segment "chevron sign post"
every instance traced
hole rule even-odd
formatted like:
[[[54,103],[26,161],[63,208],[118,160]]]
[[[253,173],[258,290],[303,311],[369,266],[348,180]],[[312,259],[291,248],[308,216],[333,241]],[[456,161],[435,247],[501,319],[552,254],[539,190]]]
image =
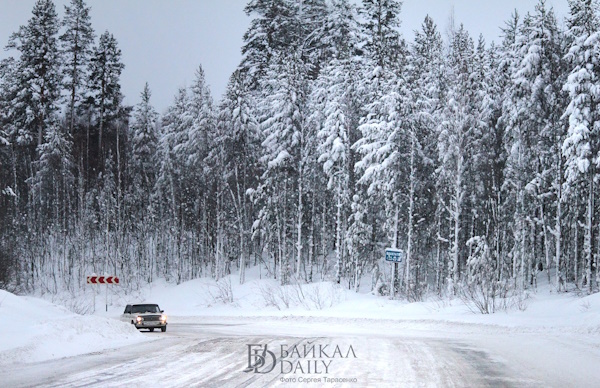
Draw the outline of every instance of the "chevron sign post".
[[[119,284],[119,278],[115,276],[107,276],[109,277],[101,276],[88,276],[87,279],[87,284]]]
[[[119,278],[115,276],[97,276],[87,276],[87,284],[119,284]],[[105,296],[105,306],[107,312],[108,310],[108,288],[107,286]],[[95,312],[95,305],[96,307],[95,299],[96,291],[93,292],[94,298],[93,304]]]

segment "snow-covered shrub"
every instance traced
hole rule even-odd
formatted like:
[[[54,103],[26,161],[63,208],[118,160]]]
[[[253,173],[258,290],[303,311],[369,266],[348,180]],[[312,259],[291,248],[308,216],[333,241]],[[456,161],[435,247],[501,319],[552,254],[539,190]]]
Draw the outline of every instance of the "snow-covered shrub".
[[[226,277],[217,281],[215,285],[210,287],[208,291],[214,303],[230,304],[234,302],[234,297],[230,277]]]
[[[89,315],[95,313],[95,307],[91,301],[87,298],[75,298],[65,302],[64,305],[68,310],[74,313],[81,315]]]
[[[339,284],[327,282],[325,283],[319,283],[306,286],[304,293],[305,298],[302,304],[309,309],[317,309],[319,310],[333,306],[341,301],[343,294]]]
[[[591,306],[590,302],[586,300],[587,301],[583,301],[580,305],[580,310],[581,312],[585,312],[589,311]]]
[[[467,243],[471,253],[467,261],[468,276],[465,283],[459,289],[459,295],[462,300],[472,311],[484,314],[490,314],[507,308],[508,285],[506,281],[497,279],[497,263],[490,250],[485,237],[477,236],[468,240]]]
[[[343,294],[341,287],[335,283],[325,282],[310,284],[302,284],[298,282],[293,283],[285,286],[262,283],[258,285],[258,291],[262,298],[265,306],[271,306],[277,308],[278,310],[287,309],[294,306],[301,306],[308,310],[318,309],[319,310],[330,307],[338,303],[342,300]]]
[[[292,299],[288,289],[284,286],[277,285],[273,285],[266,283],[260,283],[258,286],[258,291],[263,299],[266,307],[271,306],[277,308],[279,311],[283,308],[289,308]]]

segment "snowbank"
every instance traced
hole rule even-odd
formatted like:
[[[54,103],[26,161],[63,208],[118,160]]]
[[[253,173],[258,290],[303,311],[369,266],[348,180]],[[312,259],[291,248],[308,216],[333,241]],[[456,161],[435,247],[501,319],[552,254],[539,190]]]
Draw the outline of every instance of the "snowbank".
[[[66,309],[37,298],[17,296],[0,289],[0,315],[3,321],[0,343],[0,365],[18,362],[34,362],[89,353],[136,343],[148,340],[131,325],[114,319],[95,316],[83,316],[72,313]]]
[[[600,294],[585,296],[578,295],[574,292],[560,293],[553,292],[551,286],[542,280],[536,291],[530,291],[527,299],[518,307],[486,315],[474,313],[459,299],[450,300],[431,297],[426,301],[411,303],[373,295],[364,287],[361,293],[327,282],[319,282],[307,285],[282,287],[273,279],[261,279],[256,268],[247,270],[247,281],[241,286],[236,275],[227,276],[218,283],[211,279],[196,279],[176,285],[160,280],[142,289],[139,295],[130,302],[157,302],[170,316],[171,323],[184,316],[221,317],[317,317],[325,319],[353,320],[357,319],[407,321],[426,323],[476,324],[499,327],[516,332],[547,331],[560,331],[595,334],[600,336]],[[120,305],[112,311],[112,317],[122,313]]]

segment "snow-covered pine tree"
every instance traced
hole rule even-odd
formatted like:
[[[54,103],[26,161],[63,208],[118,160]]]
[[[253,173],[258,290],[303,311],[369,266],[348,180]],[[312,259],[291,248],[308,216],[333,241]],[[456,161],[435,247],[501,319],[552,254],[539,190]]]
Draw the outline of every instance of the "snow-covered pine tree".
[[[70,4],[65,6],[65,16],[62,24],[65,28],[64,33],[60,36],[63,65],[63,85],[68,91],[69,113],[68,111],[70,133],[74,133],[76,103],[82,99],[84,94],[83,89],[87,80],[87,71],[90,57],[92,53],[92,46],[94,42],[94,32],[91,24],[90,9],[83,0],[71,0]]]
[[[373,61],[378,66],[384,68],[389,67],[396,68],[401,65],[405,55],[405,45],[399,31],[400,25],[400,14],[402,2],[397,0],[362,0],[362,6],[360,9],[363,21],[362,25],[363,35],[363,48],[367,57]]]
[[[90,92],[97,110],[98,142],[98,159],[103,161],[104,140],[108,140],[105,132],[118,116],[123,97],[121,93],[120,78],[124,65],[121,61],[121,51],[118,47],[117,41],[113,35],[106,30],[100,37],[97,45],[93,50],[92,56],[89,63],[89,84]]]
[[[46,132],[54,122],[55,114],[58,109],[58,100],[60,96],[60,70],[59,51],[57,37],[60,25],[54,4],[51,0],[38,0],[34,6],[31,19],[16,32],[11,35],[7,49],[16,49],[19,53],[14,74],[17,78],[14,82],[16,93],[12,102],[14,116],[10,119],[18,130],[17,138],[20,144],[42,146]]]
[[[293,32],[297,29],[295,14],[297,10],[292,2],[285,0],[250,0],[244,9],[247,15],[253,17],[247,31],[244,35],[244,43],[242,47],[243,58],[240,67],[250,75],[251,84],[253,89],[259,87],[259,82],[266,74],[267,69],[272,63],[273,58],[289,50],[294,40]]]
[[[310,78],[313,79],[317,77],[323,63],[330,59],[329,45],[325,43],[327,21],[329,17],[329,8],[326,0],[301,0],[292,3],[296,6],[294,22],[290,25],[294,28],[292,35],[297,42],[287,48],[287,50],[296,50],[300,53],[302,61],[306,64]]]

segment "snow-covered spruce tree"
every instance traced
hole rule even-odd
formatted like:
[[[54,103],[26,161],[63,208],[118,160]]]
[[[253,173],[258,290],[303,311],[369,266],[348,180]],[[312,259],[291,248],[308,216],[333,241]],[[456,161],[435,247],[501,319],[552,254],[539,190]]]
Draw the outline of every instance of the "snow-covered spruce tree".
[[[149,201],[149,194],[154,187],[156,176],[157,126],[158,115],[150,101],[151,93],[148,83],[146,83],[143,90],[140,95],[141,99],[140,103],[135,107],[134,114],[134,121],[130,128],[131,134],[131,152],[130,169],[132,181],[131,183],[137,209],[133,209],[135,213],[143,223],[148,210]]]
[[[260,206],[258,221],[255,226],[263,230],[274,228],[277,248],[276,257],[278,261],[279,279],[282,284],[288,284],[291,270],[290,255],[288,251],[288,239],[293,235],[289,226],[296,224],[298,258],[301,258],[301,247],[302,217],[302,201],[307,152],[307,136],[305,123],[307,91],[306,68],[296,55],[292,54],[278,59],[269,67],[262,89],[262,96],[258,102],[258,108],[260,116],[260,127],[263,133],[263,153],[260,159],[264,172],[261,177],[261,181],[254,196]]]
[[[505,130],[503,146],[506,150],[505,165],[503,171],[504,179],[502,190],[501,210],[505,221],[504,227],[508,236],[504,238],[504,242],[509,260],[504,260],[500,270],[506,265],[516,286],[518,273],[518,260],[524,252],[520,249],[524,248],[523,199],[524,188],[523,177],[526,154],[522,151],[527,147],[523,144],[524,138],[520,125],[523,114],[519,100],[520,96],[526,93],[522,85],[513,82],[514,76],[523,57],[522,47],[525,43],[519,34],[523,23],[515,10],[503,29],[504,37],[502,44],[502,75],[509,79],[503,93],[502,114],[500,120]]]
[[[214,263],[222,262],[225,255],[223,249],[223,226],[221,221],[223,209],[222,198],[226,195],[221,169],[220,158],[212,159],[210,164],[206,160],[212,150],[217,151],[218,130],[214,105],[209,86],[206,81],[203,67],[199,66],[195,73],[194,81],[188,91],[188,102],[187,111],[192,120],[187,135],[187,141],[182,150],[182,154],[185,159],[185,169],[183,175],[184,200],[189,213],[189,223],[200,234],[199,238],[203,240],[203,257],[215,257]],[[216,278],[224,275],[217,272],[218,268],[214,267]]]
[[[433,231],[429,230],[435,223],[435,177],[435,170],[437,155],[437,137],[435,119],[441,108],[444,68],[441,36],[433,20],[427,15],[422,25],[421,31],[416,31],[409,58],[407,71],[408,83],[411,92],[404,92],[408,98],[405,108],[408,115],[408,128],[409,142],[407,150],[408,174],[408,182],[407,192],[408,206],[406,220],[407,249],[405,280],[406,297],[413,299],[419,298],[425,290],[430,267],[424,259],[430,256],[432,243],[428,236],[433,235]],[[441,267],[438,262],[438,271]],[[438,274],[438,280],[442,277]]]
[[[160,213],[162,209],[169,209],[163,215],[159,214],[159,219],[170,219],[176,226],[185,214],[185,208],[183,208],[181,180],[186,158],[184,152],[184,147],[187,142],[189,129],[192,122],[191,116],[187,110],[188,102],[187,88],[180,88],[172,103],[161,118],[161,130],[159,134],[157,149],[157,155],[159,162],[159,168],[153,193],[156,201],[160,204],[157,209]]]
[[[11,35],[7,49],[16,49],[19,53],[15,71],[15,98],[12,102],[12,106],[16,108],[11,119],[18,132],[16,136],[19,144],[41,146],[44,141],[45,134],[52,124],[58,107],[58,101],[60,94],[60,63],[57,36],[60,25],[54,4],[51,0],[38,0],[34,6],[31,19],[16,32]]]
[[[452,228],[450,242],[448,287],[450,291],[456,293],[459,286],[461,270],[461,264],[465,257],[465,236],[467,232],[464,227],[469,222],[465,218],[465,208],[473,189],[474,165],[475,153],[479,151],[477,143],[482,130],[481,115],[485,102],[480,99],[477,77],[473,77],[475,54],[473,41],[462,24],[454,35],[451,47],[449,63],[449,86],[446,106],[442,115],[443,119],[439,127],[438,148],[438,191],[438,197],[445,203],[446,210],[451,218]]]
[[[558,29],[553,12],[541,1],[536,7],[536,12],[526,17],[520,30],[517,41],[519,52],[514,68],[511,98],[512,104],[508,108],[509,116],[507,138],[508,159],[505,174],[509,183],[509,198],[514,201],[514,214],[515,232],[513,254],[513,277],[518,272],[519,277],[517,284],[521,287],[526,287],[527,279],[533,280],[538,267],[537,258],[543,255],[537,253],[538,247],[536,237],[540,229],[543,236],[543,253],[546,258],[545,266],[548,271],[552,260],[551,233],[551,219],[555,218],[555,260],[560,262],[561,249],[562,195],[562,157],[559,145],[564,137],[564,125],[558,112],[563,112],[565,102],[561,87],[563,82],[562,45],[562,35]],[[557,265],[556,288],[563,282]]]
[[[84,93],[83,89],[87,80],[87,71],[89,62],[92,52],[92,46],[94,42],[94,33],[91,24],[90,9],[83,0],[71,0],[70,4],[65,6],[65,16],[62,23],[65,28],[64,33],[60,36],[63,65],[63,85],[68,91],[68,107],[69,126],[71,134],[74,132],[76,103],[80,102],[84,98]]]
[[[248,74],[248,86],[253,92],[258,107],[264,106],[263,102],[273,80],[268,78],[274,76],[275,68],[282,68],[281,58],[286,58],[292,63],[287,67],[301,68],[303,88],[307,89],[301,92],[306,100],[308,92],[308,82],[317,77],[322,67],[322,63],[328,56],[328,47],[324,42],[326,35],[326,22],[328,15],[328,9],[324,0],[295,1],[277,0],[251,0],[246,8],[248,14],[254,16],[249,29],[244,38],[243,59],[239,70]],[[303,251],[306,237],[304,225],[309,212],[312,216],[312,209],[305,206],[309,193],[307,184],[315,182],[309,175],[313,171],[309,168],[312,150],[309,145],[311,138],[305,138],[297,160],[301,164],[297,166],[298,180],[293,180],[298,186],[296,206],[298,211],[286,213],[290,215],[295,214],[295,258],[293,267],[297,273],[304,266]],[[258,112],[256,118],[267,117],[269,113]],[[306,101],[299,100],[299,104],[304,105]],[[303,124],[305,131],[310,127]],[[263,233],[269,229],[260,229]],[[255,196],[255,200],[262,195]]]
[[[21,226],[25,236],[19,238],[23,256],[32,257],[22,267],[27,280],[23,286],[30,289],[39,285],[33,273],[40,270],[39,264],[45,260],[47,252],[38,251],[44,231],[55,222],[58,229],[65,224],[59,219],[53,220],[52,215],[66,217],[66,210],[62,206],[70,202],[61,200],[66,198],[64,187],[57,181],[55,186],[40,186],[36,194],[32,190],[33,181],[42,182],[38,169],[45,165],[37,163],[42,155],[42,151],[47,155],[53,152],[47,147],[43,147],[52,131],[60,131],[57,121],[60,93],[60,62],[57,38],[60,22],[53,3],[49,0],[39,0],[34,5],[31,18],[16,32],[11,35],[6,49],[18,51],[17,58],[2,61],[2,110],[2,129],[8,131],[8,139],[11,144],[10,148],[12,192],[18,195],[13,198],[20,208],[14,208],[14,220],[13,227]],[[51,209],[47,204],[57,205]],[[27,230],[36,232],[27,234]],[[41,202],[42,198],[48,202]]]
[[[17,252],[20,243],[19,238],[20,232],[18,228],[19,222],[18,214],[20,202],[24,200],[20,195],[21,187],[25,186],[22,191],[26,193],[26,186],[16,173],[22,169],[18,161],[23,155],[17,155],[15,144],[16,140],[15,136],[18,132],[18,128],[11,124],[12,111],[14,108],[12,104],[15,84],[14,80],[15,58],[0,60],[0,170],[0,286],[7,290],[12,286],[18,284],[22,273],[20,261]]]
[[[235,211],[235,218],[231,223],[236,227],[239,239],[238,253],[239,263],[239,280],[242,285],[245,280],[245,271],[250,251],[250,230],[251,203],[247,195],[247,190],[258,185],[257,178],[260,174],[258,160],[260,154],[261,136],[253,110],[253,100],[250,93],[248,82],[243,72],[238,70],[234,72],[230,79],[225,95],[220,103],[218,117],[219,127],[224,131],[220,133],[218,141],[224,149],[224,177],[227,188],[227,202],[232,204]]]
[[[350,172],[351,144],[350,133],[356,126],[358,120],[354,117],[353,102],[353,90],[351,82],[353,71],[342,66],[336,69],[334,64],[324,70],[323,78],[329,78],[324,82],[328,83],[328,93],[324,109],[325,119],[318,133],[320,143],[318,149],[320,155],[318,161],[323,164],[324,173],[329,177],[328,189],[333,190],[336,210],[336,282],[340,282],[343,270],[342,256],[344,247],[343,240],[345,236],[344,220],[352,191],[350,179]]]
[[[505,212],[503,187],[504,183],[504,171],[507,154],[504,145],[504,138],[506,130],[506,125],[503,114],[503,102],[508,99],[507,95],[509,87],[512,81],[510,68],[512,63],[510,59],[511,47],[514,40],[507,34],[501,46],[497,46],[492,42],[487,52],[489,69],[486,75],[487,82],[487,94],[490,101],[487,124],[488,130],[484,135],[483,143],[486,165],[483,169],[486,173],[482,174],[484,197],[488,200],[481,204],[484,212],[480,217],[481,226],[486,230],[487,241],[489,245],[492,259],[495,263],[496,279],[503,280],[509,267],[507,251],[504,245],[506,231],[510,229],[510,220]],[[518,23],[518,15],[513,14],[513,19],[506,25],[514,25],[514,32]],[[504,33],[508,33],[508,28],[504,28]]]
[[[430,18],[426,18],[422,30],[418,32],[410,55],[406,60],[407,66],[386,94],[369,107],[368,121],[360,127],[364,137],[355,145],[364,156],[357,166],[363,173],[361,182],[369,184],[368,195],[374,195],[378,192],[386,199],[388,214],[394,214],[393,226],[389,215],[387,228],[392,232],[392,244],[398,247],[398,222],[401,222],[402,231],[406,231],[406,258],[404,280],[404,291],[407,297],[413,299],[420,295],[419,283],[424,275],[420,271],[421,267],[425,272],[428,266],[419,262],[413,267],[412,263],[415,247],[417,216],[424,221],[429,216],[427,208],[432,209],[431,198],[428,194],[433,187],[432,175],[435,155],[433,114],[437,107],[440,86],[438,78],[442,63],[441,38]],[[429,253],[423,250],[423,256]]]
[[[420,232],[424,238],[427,233],[435,237],[435,259],[431,265],[435,273],[435,289],[440,296],[443,291],[443,284],[447,277],[446,255],[450,252],[443,246],[449,243],[450,220],[443,216],[446,212],[446,200],[443,195],[444,190],[439,190],[437,173],[438,157],[437,141],[439,129],[436,124],[444,120],[443,116],[448,96],[448,67],[441,36],[431,18],[426,17],[421,30],[415,33],[415,39],[412,49],[410,65],[411,72],[416,91],[415,95],[423,111],[421,115],[420,126],[418,133],[422,149],[418,155],[422,160],[417,170],[419,178],[421,192],[418,196],[421,209],[422,217],[418,220],[425,220]],[[434,249],[426,243],[415,245],[427,249]],[[416,253],[427,257],[428,253],[423,251]],[[422,260],[416,263],[417,267],[423,265]],[[425,276],[430,269],[425,265]],[[430,223],[426,222],[428,217],[433,217]]]
[[[357,43],[358,24],[356,22],[355,11],[348,1],[340,1],[334,3],[327,22],[327,33],[326,40],[334,56],[323,69],[315,82],[310,101],[312,114],[310,120],[317,125],[318,146],[317,150],[319,162],[328,179],[327,187],[333,194],[336,212],[336,230],[335,237],[336,259],[336,281],[340,283],[342,276],[350,275],[354,288],[358,288],[360,273],[365,264],[358,261],[367,257],[358,254],[358,246],[352,236],[346,236],[346,220],[351,210],[350,205],[354,191],[355,180],[354,176],[355,152],[351,147],[360,135],[358,128],[360,108],[360,97],[357,92],[355,82],[359,69],[357,61],[354,55]],[[343,262],[346,238],[349,245],[349,251],[355,251],[349,262]],[[355,267],[352,272],[350,267]]]
[[[38,148],[39,159],[34,163],[35,173],[34,177],[28,180],[30,186],[31,196],[36,206],[34,211],[38,216],[39,224],[46,226],[55,226],[63,233],[67,233],[74,196],[74,164],[72,158],[72,143],[70,135],[61,129],[58,124],[54,124],[46,131],[44,142]]]
[[[406,145],[411,143],[407,135],[407,124],[406,112],[402,111],[404,101],[400,91],[405,80],[392,77],[399,84],[387,88],[387,92],[368,106],[369,114],[366,121],[359,126],[363,137],[353,145],[362,157],[355,166],[359,176],[358,183],[368,186],[366,196],[380,198],[385,205],[385,213],[383,229],[387,232],[392,247],[399,247],[399,232],[398,228],[402,186],[407,176],[405,159],[406,153]]]
[[[165,261],[164,265],[165,277],[169,278],[173,275],[178,283],[187,279],[194,274],[193,268],[187,274],[183,267],[183,258],[191,256],[184,243],[187,229],[186,217],[189,213],[183,199],[183,176],[186,157],[183,152],[192,120],[187,110],[187,88],[180,88],[176,94],[173,102],[162,117],[157,148],[157,156],[158,168],[155,185],[152,194],[152,201],[156,204],[155,209],[157,225],[164,233],[157,237],[160,242],[157,248],[157,252]],[[171,269],[175,269],[175,275],[172,274]]]
[[[158,115],[150,102],[151,93],[147,82],[140,95],[141,100],[134,110],[134,121],[130,128],[130,135],[129,150],[130,160],[128,166],[128,193],[125,203],[127,210],[125,214],[136,244],[138,259],[146,270],[143,275],[145,280],[149,282],[153,279],[153,270],[157,275],[163,262],[157,262],[157,258],[154,252],[156,248],[156,241],[153,237],[156,219],[150,200],[150,194],[155,185],[157,170],[156,152],[157,148],[157,121]]]
[[[206,82],[205,74],[202,66],[199,66],[195,74],[195,78],[189,92],[188,111],[192,118],[192,124],[189,130],[188,137],[187,151],[189,162],[198,166],[201,164],[208,154],[210,147],[209,140],[215,127],[215,117],[212,97],[209,86]]]
[[[119,213],[121,200],[119,190],[119,183],[115,173],[114,157],[110,148],[104,165],[104,170],[98,174],[98,188],[93,197],[98,210],[94,222],[99,229],[94,234],[95,239],[91,242],[100,245],[93,248],[102,251],[98,258],[91,259],[91,269],[93,273],[105,273],[109,271],[113,273],[119,273],[124,279],[128,279],[130,283],[140,285],[145,272],[145,263],[141,259],[141,255],[120,254],[122,251],[131,253],[133,246],[121,247],[123,229],[123,222]],[[126,241],[132,243],[129,237]]]
[[[399,22],[400,3],[396,1],[364,1],[359,11],[362,17],[361,30],[359,37],[360,42],[357,50],[362,59],[359,63],[359,75],[355,86],[357,95],[362,96],[359,124],[363,125],[374,124],[382,120],[387,121],[388,108],[386,98],[396,93],[396,84],[403,69],[406,54],[405,43],[399,31]],[[396,246],[397,242],[397,235],[395,215],[398,211],[397,195],[392,197],[378,191],[374,193],[360,192],[356,200],[367,200],[362,204],[368,208],[362,214],[368,215],[368,220],[363,221],[372,231],[373,242],[387,233],[390,241]],[[377,136],[373,135],[370,140],[365,140],[364,136],[370,137],[361,127],[360,133],[354,140],[353,146],[362,156],[356,157],[360,160],[355,169],[358,176],[356,190],[368,190],[369,182],[360,178],[364,171],[361,166],[364,161],[364,150],[359,150],[363,142],[377,141]],[[381,195],[378,199],[374,194]],[[353,216],[353,222],[357,221]]]
[[[567,56],[571,71],[563,88],[569,93],[570,102],[564,114],[569,120],[568,132],[562,148],[565,159],[565,185],[568,197],[574,197],[581,192],[587,197],[585,201],[585,225],[583,253],[585,260],[585,270],[582,284],[585,284],[589,293],[594,291],[593,277],[594,255],[593,251],[594,217],[595,217],[597,168],[599,163],[598,154],[600,150],[600,85],[600,32],[599,7],[597,2],[592,0],[569,1],[570,13],[568,20],[568,33],[571,43]]]
[[[16,178],[17,165],[14,144],[17,143],[17,135],[19,131],[12,120],[14,108],[12,104],[16,89],[16,84],[14,83],[16,67],[16,62],[14,58],[9,58],[0,61],[0,147],[0,182],[0,191],[3,191],[10,187],[11,195],[15,200],[18,195],[20,183]],[[8,205],[3,209],[8,209]]]
[[[111,143],[116,134],[112,133],[108,137],[106,132],[118,117],[123,97],[121,93],[120,78],[124,65],[121,61],[121,51],[118,47],[117,41],[113,35],[106,30],[100,37],[97,45],[94,49],[89,63],[88,75],[89,77],[88,81],[91,97],[97,110],[98,152],[98,160],[104,161],[104,142],[107,141]]]
[[[26,275],[32,279],[30,286],[34,288],[40,286],[44,290],[58,291],[59,283],[67,274],[72,272],[74,262],[66,263],[67,254],[61,255],[61,251],[66,252],[67,247],[63,245],[71,229],[74,196],[75,192],[74,165],[71,153],[72,143],[69,134],[56,124],[49,126],[44,136],[44,142],[36,149],[40,158],[33,163],[34,175],[26,181],[29,186],[29,205],[27,217],[31,228],[32,243],[26,250],[31,256],[31,262],[26,265],[27,271]]]
[[[563,185],[564,181],[564,158],[562,152],[562,144],[566,138],[568,122],[561,116],[568,104],[567,95],[563,90],[563,86],[567,78],[567,66],[564,58],[566,51],[564,34],[559,26],[552,9],[544,10],[544,3],[540,2],[536,10],[538,31],[536,35],[536,43],[541,49],[540,65],[541,69],[536,81],[535,93],[539,96],[541,108],[541,124],[539,132],[540,139],[538,143],[541,149],[538,156],[539,162],[535,183],[535,190],[540,202],[539,209],[540,225],[544,235],[544,255],[546,259],[546,268],[550,269],[554,260],[555,272],[554,285],[559,292],[565,289],[566,275],[563,259],[563,238],[562,227],[564,215]],[[552,247],[552,237],[554,237],[554,247]],[[547,275],[550,280],[549,269]]]

